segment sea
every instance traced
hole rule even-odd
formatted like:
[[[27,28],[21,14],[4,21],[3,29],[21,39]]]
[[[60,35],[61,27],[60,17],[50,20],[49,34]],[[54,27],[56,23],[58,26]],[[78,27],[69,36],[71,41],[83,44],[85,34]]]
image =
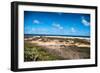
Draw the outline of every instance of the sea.
[[[86,36],[74,35],[54,35],[42,34],[24,34],[24,37],[29,38],[27,37],[39,36],[45,36],[50,37],[48,36],[53,37],[72,37],[75,38],[73,37],[80,38],[90,38],[90,36]]]

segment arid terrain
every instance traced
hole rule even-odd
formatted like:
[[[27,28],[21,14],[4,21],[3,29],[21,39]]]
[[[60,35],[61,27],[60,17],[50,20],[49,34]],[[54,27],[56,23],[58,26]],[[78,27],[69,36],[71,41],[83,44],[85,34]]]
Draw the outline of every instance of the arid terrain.
[[[26,38],[25,36],[24,41],[24,60],[25,62],[30,61],[41,61],[56,60],[65,60],[80,59],[89,59],[90,57],[90,40],[77,38],[71,38],[73,37],[69,38],[53,37],[37,36],[33,36],[35,37],[30,37]]]

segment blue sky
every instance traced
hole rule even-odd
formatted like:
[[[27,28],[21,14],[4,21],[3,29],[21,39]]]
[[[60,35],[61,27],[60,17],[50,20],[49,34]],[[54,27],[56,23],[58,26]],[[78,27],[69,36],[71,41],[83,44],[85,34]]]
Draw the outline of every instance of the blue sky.
[[[73,35],[78,36],[76,35],[83,36],[90,36],[90,14],[86,14],[72,13],[66,13],[58,12],[60,13],[56,12],[40,12],[28,11],[24,11],[24,34],[40,34],[55,35]]]

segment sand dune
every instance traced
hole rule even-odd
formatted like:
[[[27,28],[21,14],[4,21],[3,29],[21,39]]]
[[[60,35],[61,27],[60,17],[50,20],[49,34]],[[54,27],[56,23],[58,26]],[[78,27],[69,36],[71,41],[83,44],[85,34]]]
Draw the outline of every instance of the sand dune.
[[[53,55],[57,55],[63,57],[65,59],[81,59],[90,58],[90,44],[85,43],[75,42],[74,39],[68,39],[66,42],[65,40],[64,42],[64,38],[62,42],[61,39],[52,39],[49,37],[50,38],[46,37],[44,38],[28,38],[24,40],[27,41],[32,44],[37,44],[35,45],[40,46],[49,53]],[[65,39],[66,41],[66,37]],[[81,40],[83,40],[82,38]],[[86,42],[88,42],[87,40]]]

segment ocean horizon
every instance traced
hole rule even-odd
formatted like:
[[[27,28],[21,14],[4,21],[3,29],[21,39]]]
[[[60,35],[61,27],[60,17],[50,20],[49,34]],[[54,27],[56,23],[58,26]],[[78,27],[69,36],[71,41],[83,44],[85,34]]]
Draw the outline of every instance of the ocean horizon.
[[[86,38],[90,38],[90,36],[86,36],[76,35],[57,35],[45,34],[24,34],[24,37],[28,37],[37,36],[58,36],[71,37],[81,37]]]

